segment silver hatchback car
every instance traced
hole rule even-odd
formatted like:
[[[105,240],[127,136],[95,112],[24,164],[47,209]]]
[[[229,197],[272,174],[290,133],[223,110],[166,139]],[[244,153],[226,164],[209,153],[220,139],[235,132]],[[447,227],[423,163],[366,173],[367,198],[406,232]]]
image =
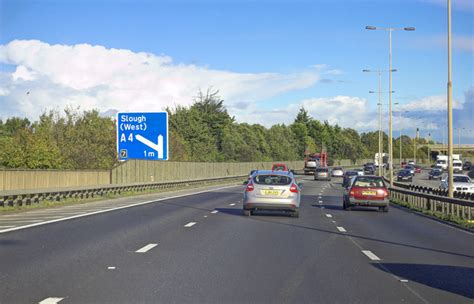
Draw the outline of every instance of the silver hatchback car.
[[[293,174],[289,172],[280,171],[258,170],[249,181],[244,192],[243,199],[243,215],[248,216],[259,210],[266,210],[283,211],[288,213],[294,217],[299,217],[299,211],[302,185],[297,183]]]

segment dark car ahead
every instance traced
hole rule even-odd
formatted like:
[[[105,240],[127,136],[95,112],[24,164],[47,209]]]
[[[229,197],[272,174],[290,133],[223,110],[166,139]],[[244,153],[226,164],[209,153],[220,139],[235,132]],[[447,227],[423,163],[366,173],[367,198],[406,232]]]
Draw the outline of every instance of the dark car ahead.
[[[404,169],[402,170],[400,170],[397,175],[397,181],[407,181],[412,182],[413,180],[413,176],[410,172],[410,170]]]
[[[428,176],[429,180],[440,180],[443,173],[441,170],[436,169],[432,169],[429,173]]]
[[[343,209],[349,210],[354,206],[358,206],[377,207],[384,212],[388,212],[389,204],[389,192],[382,177],[374,176],[357,176],[352,184],[345,192],[343,198]]]
[[[368,165],[364,166],[364,174],[367,175],[374,175],[375,173],[375,166],[371,165]]]
[[[463,165],[462,169],[468,171],[472,169],[472,165],[471,161],[465,161]]]
[[[343,187],[347,187],[348,186],[350,181],[352,177],[357,176],[360,174],[356,171],[347,171],[344,173],[342,185]]]

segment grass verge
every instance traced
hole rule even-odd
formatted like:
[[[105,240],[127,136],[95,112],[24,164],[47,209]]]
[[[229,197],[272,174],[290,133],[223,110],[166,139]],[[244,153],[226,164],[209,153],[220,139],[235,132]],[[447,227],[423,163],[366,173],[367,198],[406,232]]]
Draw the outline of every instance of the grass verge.
[[[86,198],[68,198],[58,201],[44,200],[37,203],[33,203],[29,205],[24,204],[20,206],[10,206],[0,207],[0,214],[18,213],[38,209],[44,209],[70,205],[77,205],[106,200],[122,198],[126,197],[139,196],[151,194],[162,193],[188,189],[197,189],[210,186],[228,185],[237,184],[243,180],[241,179],[235,179],[235,180],[216,182],[204,182],[203,184],[190,186],[181,186],[165,189],[150,189],[142,191],[129,191],[118,194],[108,193],[102,196],[98,196]]]
[[[420,213],[429,217],[436,218],[436,219],[451,223],[470,230],[474,230],[474,221],[469,221],[461,218],[454,215],[446,215],[441,212],[437,211],[426,210],[418,208],[400,200],[392,199],[391,203],[410,209]]]

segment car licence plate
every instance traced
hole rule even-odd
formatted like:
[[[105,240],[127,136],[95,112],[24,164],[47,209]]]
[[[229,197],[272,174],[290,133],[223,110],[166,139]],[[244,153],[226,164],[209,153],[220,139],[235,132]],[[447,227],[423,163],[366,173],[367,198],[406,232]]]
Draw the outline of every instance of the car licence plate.
[[[278,190],[261,190],[261,193],[264,195],[272,196],[276,196],[280,195],[280,191]]]
[[[371,196],[376,195],[377,192],[375,191],[362,191],[362,195],[364,195]]]

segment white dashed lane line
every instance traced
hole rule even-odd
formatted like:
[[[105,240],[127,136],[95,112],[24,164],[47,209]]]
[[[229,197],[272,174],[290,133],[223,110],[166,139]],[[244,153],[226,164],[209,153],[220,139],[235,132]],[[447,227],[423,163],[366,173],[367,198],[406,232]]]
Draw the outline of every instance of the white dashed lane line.
[[[187,224],[183,226],[187,228],[194,226],[196,223],[197,222],[190,222]]]
[[[151,243],[153,244],[149,244],[143,247],[136,251],[136,253],[145,253],[147,252],[158,245],[159,244],[155,244]]]
[[[219,212],[220,211],[216,210],[214,210],[210,213],[215,214]]]
[[[231,206],[235,206],[237,204],[233,203],[228,204]]]
[[[375,254],[368,250],[362,250],[362,254],[363,253],[370,259],[374,261],[378,261],[381,259],[375,255]]]
[[[117,268],[114,266],[110,266],[106,268],[109,270],[114,270]]]
[[[326,214],[326,217],[331,218],[332,218],[332,215],[330,214]]]
[[[39,302],[39,304],[54,304],[58,303],[65,298],[52,297],[48,297],[50,298],[47,298]]]
[[[346,229],[340,226],[337,226],[337,229],[341,232],[347,232]]]

